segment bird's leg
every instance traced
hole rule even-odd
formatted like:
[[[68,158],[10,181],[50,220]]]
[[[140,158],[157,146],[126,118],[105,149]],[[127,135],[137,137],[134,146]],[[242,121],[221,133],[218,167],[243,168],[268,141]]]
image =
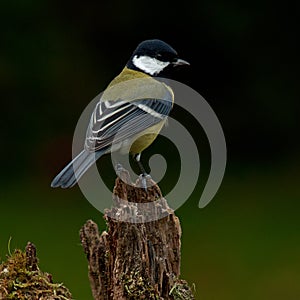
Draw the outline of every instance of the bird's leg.
[[[137,153],[139,154],[134,155],[134,158],[137,163],[140,170],[141,171],[141,175],[139,176],[141,180],[142,187],[143,187],[146,192],[147,190],[147,178],[151,178],[151,176],[150,175],[146,173],[145,169],[142,164],[140,158],[141,160],[141,153]]]
[[[140,158],[141,160],[141,153],[134,155],[134,158],[137,163],[138,166],[141,172],[141,175],[145,176],[148,175],[145,170],[145,169],[142,164]]]

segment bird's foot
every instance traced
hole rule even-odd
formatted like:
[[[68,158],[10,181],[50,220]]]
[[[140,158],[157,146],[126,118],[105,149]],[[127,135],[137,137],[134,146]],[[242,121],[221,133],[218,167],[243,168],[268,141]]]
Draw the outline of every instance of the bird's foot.
[[[124,182],[128,184],[130,184],[131,180],[129,172],[119,163],[118,162],[115,166],[115,171],[117,176]]]
[[[125,170],[121,164],[119,163],[118,162],[115,166],[115,171],[118,176],[120,176],[121,172],[123,172]]]
[[[152,185],[148,185],[148,181],[152,179],[150,175],[146,173],[143,173],[139,175],[139,179],[141,187],[147,192],[147,188]]]

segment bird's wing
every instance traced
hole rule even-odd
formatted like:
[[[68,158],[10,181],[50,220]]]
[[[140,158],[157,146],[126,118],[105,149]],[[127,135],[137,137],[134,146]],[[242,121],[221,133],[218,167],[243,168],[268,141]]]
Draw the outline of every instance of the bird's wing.
[[[173,101],[173,94],[167,87],[162,99],[148,98],[140,99],[128,102],[124,100],[110,101],[108,100],[99,102],[96,106],[91,118],[86,137],[85,148],[90,151],[96,151],[111,145],[125,140],[145,131],[148,128],[166,119],[172,109]]]

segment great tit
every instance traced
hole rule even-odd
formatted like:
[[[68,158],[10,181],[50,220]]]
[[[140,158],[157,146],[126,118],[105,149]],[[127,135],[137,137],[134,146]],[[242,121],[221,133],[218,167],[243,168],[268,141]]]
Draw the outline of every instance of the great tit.
[[[81,177],[89,168],[93,163],[103,155],[112,151],[130,152],[138,163],[143,173],[145,172],[140,162],[141,152],[151,144],[157,136],[165,123],[170,112],[173,106],[174,96],[172,89],[165,83],[158,80],[158,76],[162,76],[165,71],[171,68],[181,65],[190,65],[185,60],[179,59],[176,51],[169,44],[157,39],[142,41],[135,50],[124,68],[120,74],[112,80],[102,95],[93,112],[87,130],[84,148],[52,181],[51,186],[66,188],[74,186]]]

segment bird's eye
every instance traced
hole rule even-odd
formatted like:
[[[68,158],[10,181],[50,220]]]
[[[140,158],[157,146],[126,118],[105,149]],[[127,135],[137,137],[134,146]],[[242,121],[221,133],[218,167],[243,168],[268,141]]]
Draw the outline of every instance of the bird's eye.
[[[162,56],[162,54],[158,53],[156,54],[156,58],[161,58]]]

